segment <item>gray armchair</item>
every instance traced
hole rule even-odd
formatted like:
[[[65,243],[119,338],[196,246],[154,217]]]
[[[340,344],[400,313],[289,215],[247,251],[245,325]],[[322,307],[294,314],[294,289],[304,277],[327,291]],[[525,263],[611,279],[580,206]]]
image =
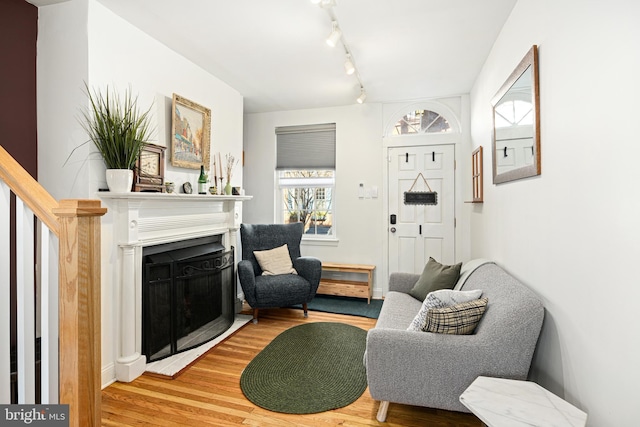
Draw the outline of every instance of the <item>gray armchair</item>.
[[[321,273],[321,261],[313,257],[301,257],[300,250],[300,244],[304,228],[302,223],[290,224],[241,224],[240,232],[242,245],[242,259],[238,264],[238,271],[240,283],[246,300],[253,309],[253,322],[257,323],[259,308],[269,308],[284,307],[302,303],[305,317],[307,317],[307,303],[314,298],[319,285]],[[298,274],[270,275],[262,276],[262,270],[253,252],[272,249],[287,244],[294,267]]]

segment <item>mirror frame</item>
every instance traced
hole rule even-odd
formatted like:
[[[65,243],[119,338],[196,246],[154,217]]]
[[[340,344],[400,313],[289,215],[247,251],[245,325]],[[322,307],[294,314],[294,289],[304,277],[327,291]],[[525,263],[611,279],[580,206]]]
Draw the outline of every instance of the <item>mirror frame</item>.
[[[541,174],[540,139],[539,96],[538,59],[538,53],[537,46],[533,45],[532,47],[496,94],[492,100],[492,149],[493,171],[493,183],[497,184],[539,175]],[[496,148],[497,150],[496,137],[495,109],[500,101],[520,77],[531,66],[532,82],[533,132],[533,143],[534,149],[533,164],[517,168],[498,174],[497,167]]]

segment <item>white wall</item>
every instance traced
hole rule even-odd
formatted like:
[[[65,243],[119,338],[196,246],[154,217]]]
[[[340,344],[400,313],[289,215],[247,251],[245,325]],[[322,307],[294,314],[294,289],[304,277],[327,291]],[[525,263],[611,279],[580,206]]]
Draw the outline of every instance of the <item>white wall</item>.
[[[107,84],[122,93],[130,85],[134,93],[138,93],[140,105],[146,108],[153,103],[153,122],[157,129],[153,143],[170,147],[171,113],[172,93],[176,93],[211,109],[211,152],[232,153],[237,159],[242,157],[243,98],[238,92],[130,24],[94,0],[73,0],[65,3],[40,8],[38,59],[38,78],[39,152],[45,160],[39,162],[42,185],[57,198],[97,198],[97,188],[106,187],[104,175],[105,166],[99,155],[91,154],[87,145],[72,155],[66,166],[62,165],[73,149],[88,138],[75,118],[88,100],[83,93],[84,81],[92,88],[104,89]],[[116,273],[113,268],[117,254],[112,248],[112,215],[108,213],[102,219],[102,381],[104,386],[115,379],[113,363],[117,355],[118,330]],[[170,166],[168,148],[165,178],[179,185],[189,180],[195,189],[199,170],[178,168]],[[238,165],[234,171],[231,185],[242,186],[242,166]]]
[[[381,265],[382,259],[383,236],[380,226],[382,219],[382,109],[380,104],[365,104],[331,108],[289,111],[245,115],[244,138],[245,157],[244,182],[246,194],[254,196],[252,200],[244,204],[244,223],[272,223],[276,220],[275,157],[275,128],[281,126],[301,125],[321,123],[336,123],[336,184],[334,205],[336,218],[336,233],[339,240],[336,244],[313,244],[304,242],[301,249],[302,255],[318,257],[324,261]],[[358,197],[358,184],[363,182],[366,188],[377,186],[380,193],[377,198],[364,199]],[[380,274],[378,268],[374,274],[374,292],[379,292]]]
[[[82,82],[88,80],[88,56],[87,23],[88,5],[86,0],[77,0],[38,8],[37,71],[38,170],[39,181],[55,199],[72,198],[87,198],[90,193],[88,180],[83,178],[89,175],[89,145],[82,145],[87,139],[77,120],[80,106],[86,104],[86,98],[81,92]],[[75,148],[74,155],[69,156]]]
[[[636,264],[640,258],[640,200],[637,196],[640,179],[640,147],[637,130],[640,105],[636,99],[640,91],[640,57],[637,44],[640,39],[640,3],[634,0],[591,1],[571,0],[556,1],[520,0],[505,26],[471,92],[472,144],[486,149],[484,168],[486,174],[484,204],[473,208],[471,219],[471,256],[493,259],[533,289],[543,300],[546,310],[545,322],[532,369],[532,378],[589,413],[589,426],[637,426],[637,385],[640,380],[640,335],[637,331],[637,301],[640,297]],[[533,43],[539,45],[542,176],[494,186],[491,182],[491,123],[490,100]]]
[[[225,153],[232,153],[237,159],[242,157],[243,98],[237,91],[127,22],[96,1],[91,0],[89,11],[89,83],[91,87],[103,88],[107,85],[123,91],[130,85],[135,93],[139,93],[139,104],[146,108],[153,103],[156,131],[154,143],[170,147],[172,93],[176,93],[188,99],[211,109],[211,153],[221,152],[223,162]],[[167,161],[166,180],[176,182],[178,187],[188,180],[196,189],[199,170],[174,167]],[[242,176],[237,165],[231,185],[242,186]],[[168,148],[167,159],[171,156]],[[99,177],[104,180],[104,174]]]

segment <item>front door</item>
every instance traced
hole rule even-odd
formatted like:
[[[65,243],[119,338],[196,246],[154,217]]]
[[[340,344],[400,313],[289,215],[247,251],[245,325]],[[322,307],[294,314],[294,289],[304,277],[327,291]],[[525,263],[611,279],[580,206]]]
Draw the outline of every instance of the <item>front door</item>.
[[[398,272],[421,273],[427,260],[431,257],[443,264],[453,264],[455,260],[454,176],[455,172],[455,160],[454,145],[432,145],[434,146],[396,147],[388,148],[389,168],[388,180],[389,198],[388,238],[389,242],[389,273]],[[437,192],[435,204],[421,204],[405,203],[405,192]],[[414,199],[428,195],[412,194],[408,199]]]

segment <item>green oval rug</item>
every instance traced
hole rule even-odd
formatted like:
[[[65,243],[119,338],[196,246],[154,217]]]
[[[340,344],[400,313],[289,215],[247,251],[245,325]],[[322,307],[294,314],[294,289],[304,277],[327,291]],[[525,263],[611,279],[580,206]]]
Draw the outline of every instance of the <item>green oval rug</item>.
[[[240,378],[240,385],[243,392],[250,401],[263,408],[277,412],[295,414],[305,414],[322,412],[343,407],[357,400],[367,388],[366,374],[363,362],[367,332],[355,326],[331,322],[318,322],[305,324],[288,329],[279,335],[269,344],[247,365]]]

